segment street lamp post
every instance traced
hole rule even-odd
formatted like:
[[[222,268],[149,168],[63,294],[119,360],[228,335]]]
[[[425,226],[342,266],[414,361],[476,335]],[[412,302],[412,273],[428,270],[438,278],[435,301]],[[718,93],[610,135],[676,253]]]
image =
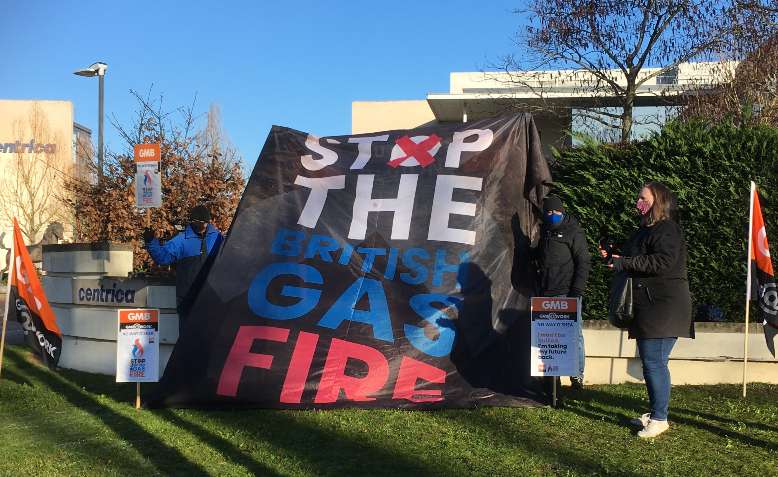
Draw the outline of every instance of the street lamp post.
[[[74,74],[76,75],[88,77],[98,76],[99,80],[99,108],[98,131],[98,184],[102,186],[104,171],[104,145],[103,141],[104,109],[104,78],[108,65],[102,62],[95,62],[87,68],[75,71]]]

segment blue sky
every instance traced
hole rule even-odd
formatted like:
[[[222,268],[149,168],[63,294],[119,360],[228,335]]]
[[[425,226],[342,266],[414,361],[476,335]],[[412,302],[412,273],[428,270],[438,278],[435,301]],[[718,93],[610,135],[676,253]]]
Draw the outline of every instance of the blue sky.
[[[220,106],[224,129],[242,154],[246,170],[251,170],[271,125],[278,124],[321,135],[345,134],[351,131],[351,102],[357,100],[421,99],[429,92],[447,92],[450,71],[480,71],[499,61],[502,55],[515,52],[512,39],[521,19],[512,11],[519,2],[503,0],[482,2],[462,1],[323,2],[305,1],[188,2],[154,1],[10,1],[5,2],[0,37],[4,57],[0,65],[0,99],[61,99],[73,101],[76,121],[90,127],[97,138],[97,79],[76,77],[71,72],[101,59],[109,65],[106,80],[105,115],[129,124],[136,105],[128,90],[146,91],[153,83],[155,92],[163,94],[167,109],[190,104],[197,94],[196,110],[204,113],[212,101]],[[125,147],[112,126],[106,121],[106,145],[115,151]]]

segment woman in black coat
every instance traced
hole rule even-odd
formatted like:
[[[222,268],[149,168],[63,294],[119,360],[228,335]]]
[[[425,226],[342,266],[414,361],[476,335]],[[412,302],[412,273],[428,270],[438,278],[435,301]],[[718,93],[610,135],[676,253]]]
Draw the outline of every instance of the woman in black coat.
[[[687,248],[681,227],[675,219],[676,204],[674,195],[663,183],[649,182],[640,191],[636,207],[641,215],[641,223],[639,228],[622,247],[622,255],[612,255],[612,266],[617,271],[627,271],[632,278],[633,292],[634,321],[629,329],[629,337],[636,339],[641,360],[650,403],[650,412],[633,421],[644,428],[637,433],[641,437],[655,437],[670,428],[667,420],[671,383],[668,365],[670,353],[678,337],[693,338],[692,308],[687,275]]]

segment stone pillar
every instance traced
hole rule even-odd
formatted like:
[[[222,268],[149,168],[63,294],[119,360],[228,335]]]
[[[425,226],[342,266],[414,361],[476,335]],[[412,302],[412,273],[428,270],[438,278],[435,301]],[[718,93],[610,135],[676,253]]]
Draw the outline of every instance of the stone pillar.
[[[133,247],[129,244],[108,243],[43,245],[43,286],[63,334],[63,341],[59,367],[103,374],[114,375],[116,364],[117,310],[123,308],[160,308],[160,376],[163,371],[178,336],[178,319],[175,309],[175,286],[171,283],[154,282],[131,277],[133,258]]]

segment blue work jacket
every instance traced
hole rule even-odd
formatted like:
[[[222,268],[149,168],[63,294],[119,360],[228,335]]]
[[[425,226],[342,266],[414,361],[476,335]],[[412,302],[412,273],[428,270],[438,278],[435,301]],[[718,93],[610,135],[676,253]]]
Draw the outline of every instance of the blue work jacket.
[[[192,301],[207,274],[207,269],[203,269],[204,265],[212,263],[213,259],[218,252],[224,237],[216,227],[209,223],[203,237],[193,231],[189,224],[186,229],[163,244],[156,238],[146,243],[146,247],[153,260],[159,265],[174,265],[176,272],[176,289],[178,312],[182,315],[187,314]],[[204,239],[207,250],[203,254],[202,245]]]

